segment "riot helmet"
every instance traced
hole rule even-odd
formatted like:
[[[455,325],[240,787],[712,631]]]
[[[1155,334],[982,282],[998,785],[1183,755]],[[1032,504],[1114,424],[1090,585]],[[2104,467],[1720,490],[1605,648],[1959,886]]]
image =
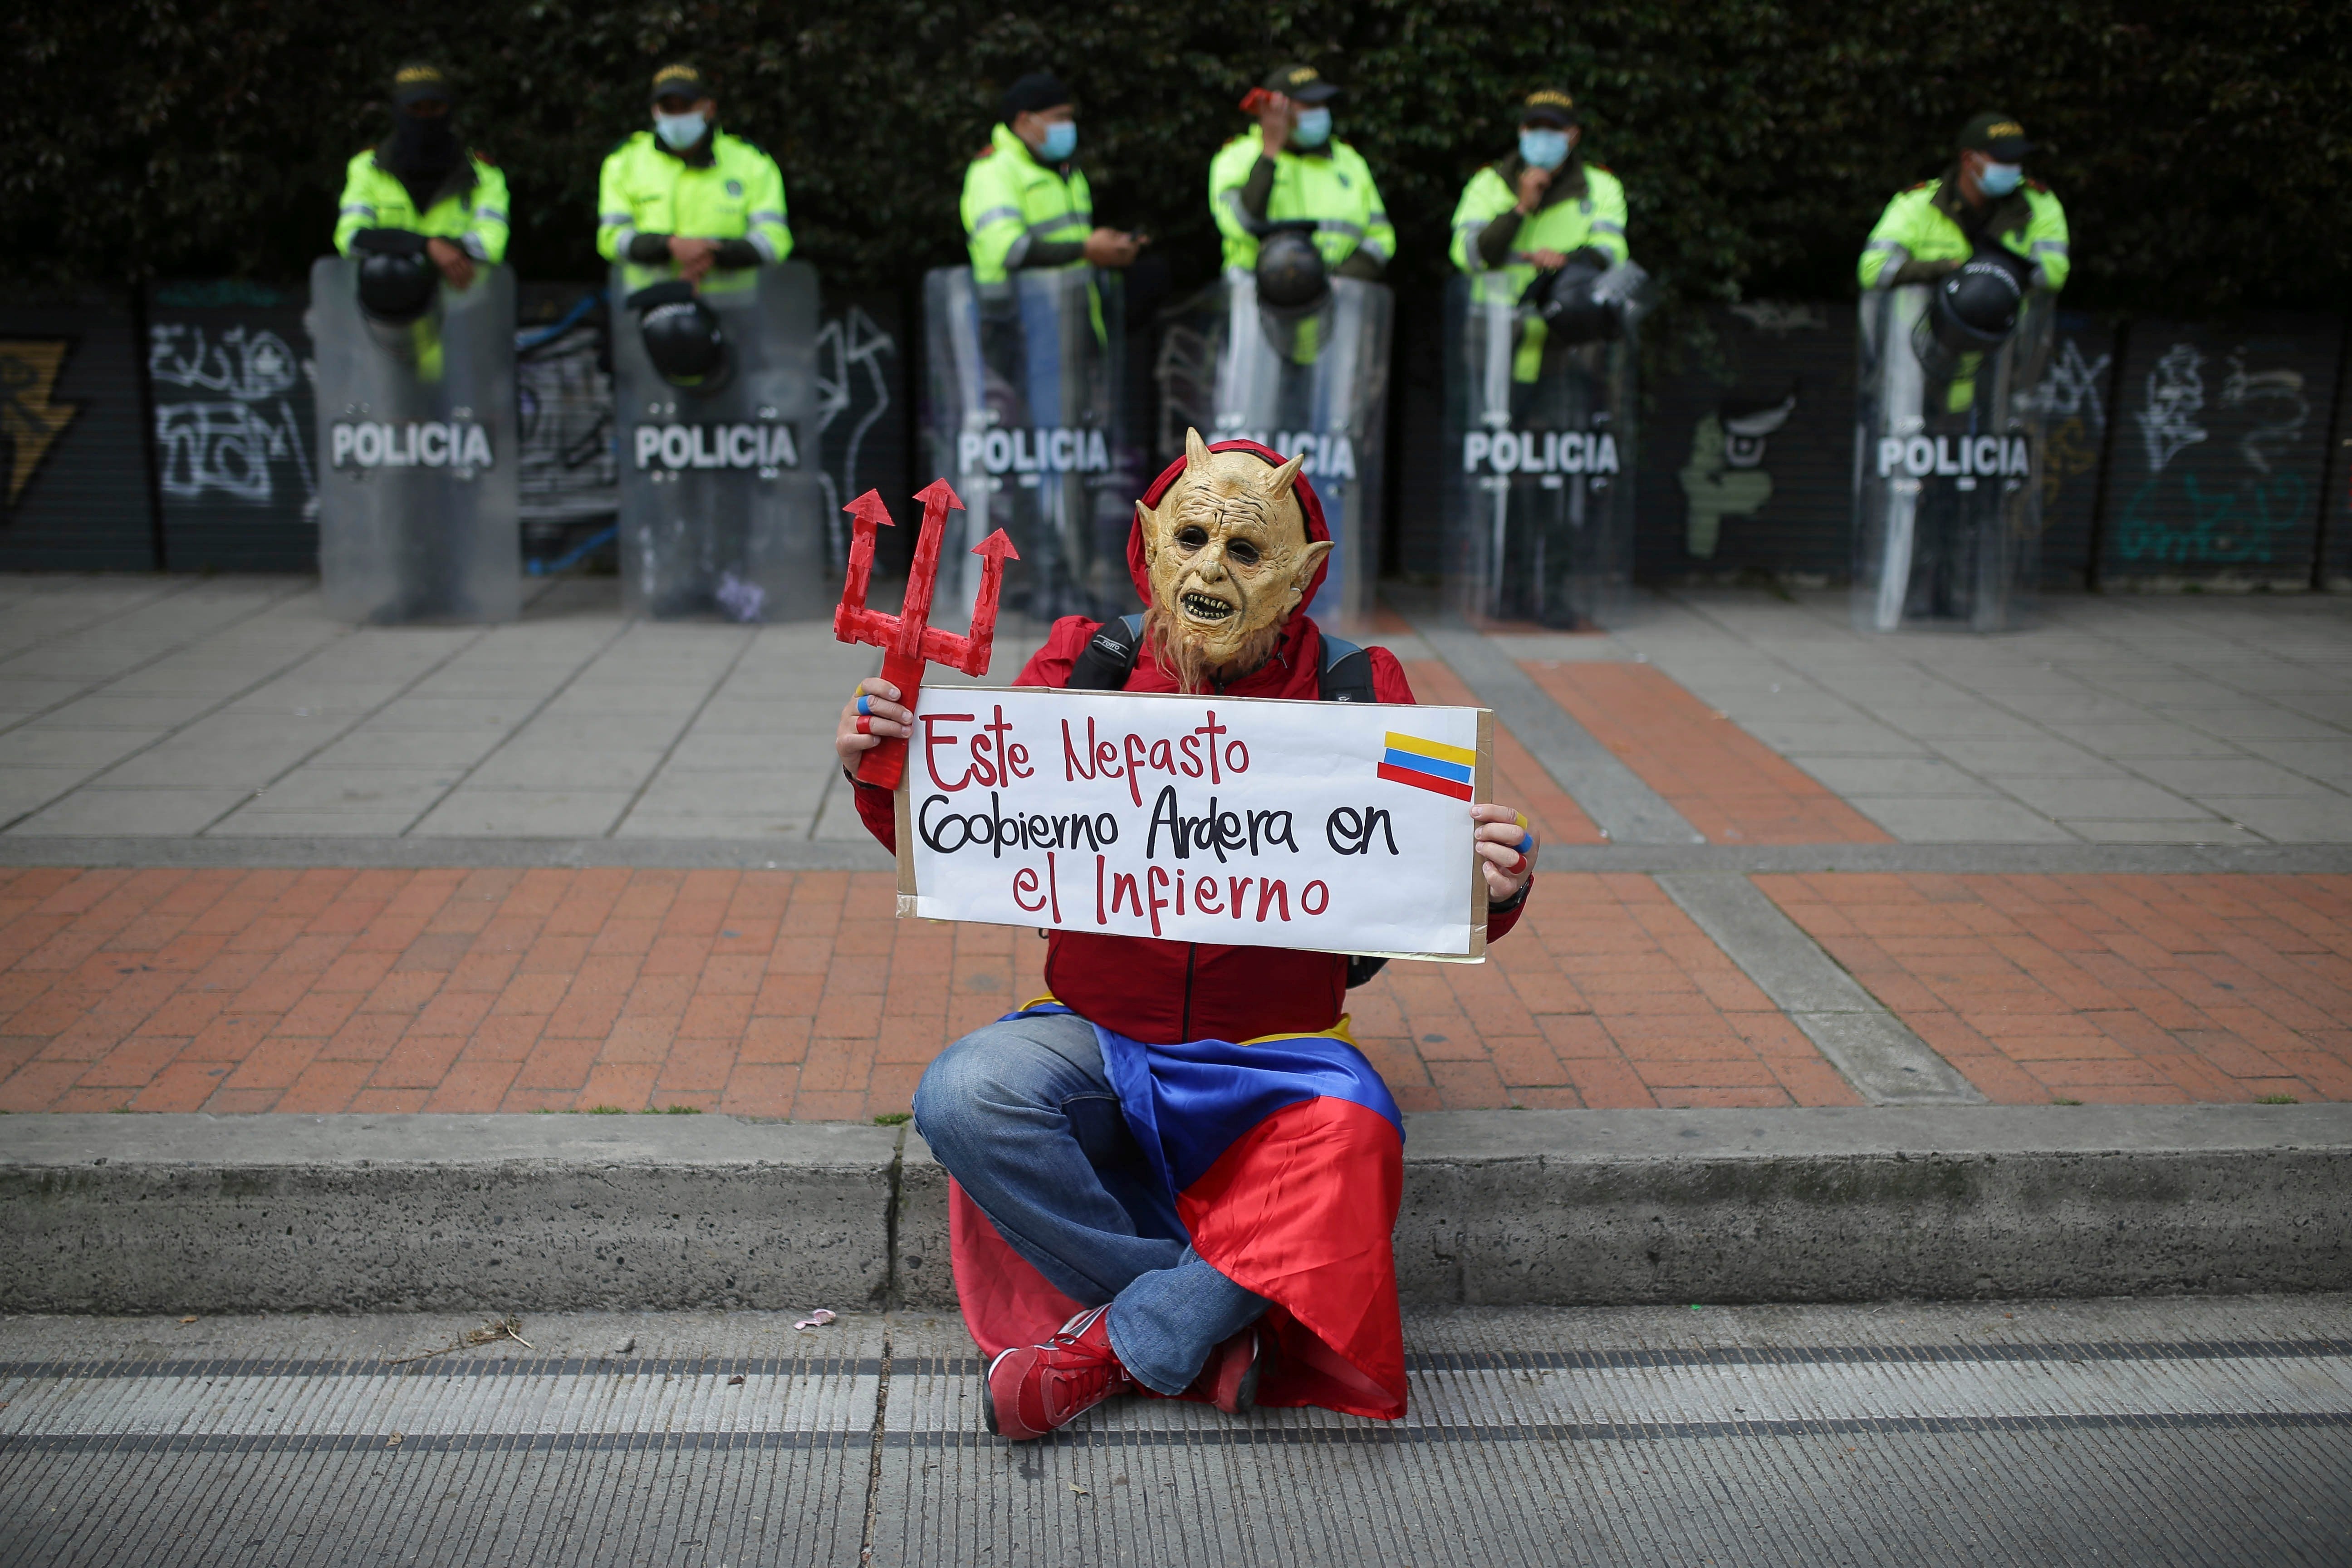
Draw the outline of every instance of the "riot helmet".
[[[1262,305],[1280,310],[1310,310],[1321,306],[1329,290],[1328,268],[1312,237],[1313,224],[1278,225],[1262,238],[1255,270],[1258,299]]]
[[[625,302],[637,314],[641,335],[648,358],[666,381],[682,389],[709,390],[722,379],[728,361],[719,315],[699,299],[692,286],[682,280],[668,280],[635,292]]]
[[[2025,296],[2030,272],[2026,261],[1999,247],[1985,247],[1935,286],[1931,317],[1935,337],[1943,347],[1955,353],[1983,352],[1998,348],[2015,329]]]
[[[421,318],[433,304],[440,279],[439,270],[428,255],[424,237],[400,230],[372,229],[361,231],[352,241],[357,262],[357,294],[362,310],[370,319],[390,325],[404,325]]]
[[[1613,340],[1623,335],[1624,325],[1622,301],[1598,287],[1608,269],[1577,255],[1561,268],[1538,273],[1523,293],[1520,303],[1530,308],[1554,341],[1570,345]]]

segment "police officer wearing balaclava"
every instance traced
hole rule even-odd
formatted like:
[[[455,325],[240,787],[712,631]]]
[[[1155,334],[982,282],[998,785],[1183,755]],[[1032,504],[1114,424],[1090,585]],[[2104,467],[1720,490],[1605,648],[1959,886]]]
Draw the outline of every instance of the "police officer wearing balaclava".
[[[455,93],[444,73],[433,65],[415,63],[400,67],[394,77],[394,132],[385,142],[350,159],[334,237],[336,251],[348,256],[363,231],[378,231],[369,239],[378,249],[418,239],[450,287],[462,289],[471,285],[477,264],[495,265],[504,258],[510,226],[505,177],[495,164],[462,144],[454,123]]]
[[[1857,274],[1864,289],[1881,289],[1935,281],[1956,270],[1982,247],[1997,246],[2030,267],[2031,286],[2054,292],[2063,288],[2070,272],[2067,224],[2061,202],[2045,186],[2024,176],[2024,161],[2036,150],[2021,123],[2006,113],[1987,110],[1973,117],[1959,133],[1954,160],[1942,175],[1898,194],[1885,207],[1861,255]]]
[[[652,126],[630,135],[604,159],[600,182],[597,249],[605,259],[625,261],[631,289],[676,278],[699,288],[740,288],[751,281],[748,268],[786,260],[793,248],[781,171],[772,158],[753,143],[720,130],[715,89],[697,67],[682,62],[664,66],[656,72],[651,91]]]

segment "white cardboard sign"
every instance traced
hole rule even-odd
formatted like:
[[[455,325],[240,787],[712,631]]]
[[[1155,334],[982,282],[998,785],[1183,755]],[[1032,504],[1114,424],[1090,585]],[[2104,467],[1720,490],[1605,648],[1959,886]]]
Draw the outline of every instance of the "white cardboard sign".
[[[1481,962],[1485,944],[1486,889],[1474,865],[1469,805],[1492,799],[1491,713],[1481,709],[948,686],[923,689],[897,806],[900,915],[1185,941]]]

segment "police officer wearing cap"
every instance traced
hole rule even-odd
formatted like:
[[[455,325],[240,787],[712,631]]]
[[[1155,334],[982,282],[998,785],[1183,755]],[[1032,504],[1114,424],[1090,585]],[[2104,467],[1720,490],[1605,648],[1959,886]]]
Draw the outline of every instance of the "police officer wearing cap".
[[[600,184],[597,249],[606,259],[623,261],[632,289],[674,277],[699,288],[735,289],[750,285],[750,268],[783,261],[793,251],[782,178],[776,163],[760,147],[719,129],[717,100],[709,79],[692,64],[673,63],[657,69],[652,84],[652,127],[629,136],[604,162]]]
[[[1209,195],[1213,217],[1223,237],[1223,265],[1228,270],[1255,268],[1265,225],[1300,220],[1313,221],[1315,247],[1332,273],[1346,278],[1377,281],[1395,253],[1396,238],[1368,163],[1350,145],[1333,135],[1330,103],[1341,90],[1307,64],[1288,64],[1276,69],[1243,100],[1243,110],[1257,116],[1258,125],[1230,142],[1212,162]]]
[[[1140,235],[1093,226],[1090,191],[1085,174],[1074,162],[1077,131],[1072,93],[1055,76],[1041,70],[1022,76],[1004,91],[990,144],[972,158],[967,172],[960,207],[976,284],[1003,284],[1011,272],[1026,269],[1069,269],[1089,265],[1120,269],[1131,265],[1146,238]]]
[[[1954,271],[1987,244],[2000,247],[2029,266],[2031,286],[2053,292],[2063,288],[2070,271],[2067,223],[2060,200],[2039,183],[2024,178],[2023,162],[2035,149],[2020,122],[2006,113],[1989,111],[1974,116],[1960,132],[1955,160],[1943,174],[1900,193],[1887,205],[1864,248],[1858,266],[1859,281],[1867,289],[1935,281]]]
[[[395,71],[393,89],[394,129],[387,141],[350,159],[334,235],[335,249],[347,257],[355,248],[397,251],[420,246],[451,287],[462,289],[471,285],[477,264],[496,265],[504,258],[509,232],[509,198],[504,176],[492,162],[461,145],[453,120],[454,91],[440,68],[414,62]]]
[[[1556,271],[1578,259],[1601,269],[1629,260],[1624,189],[1612,172],[1582,157],[1580,115],[1569,92],[1547,86],[1530,92],[1513,105],[1519,127],[1515,153],[1478,171],[1465,187],[1454,216],[1451,246],[1454,263],[1465,272],[1497,271],[1507,275],[1515,300],[1539,271]]]

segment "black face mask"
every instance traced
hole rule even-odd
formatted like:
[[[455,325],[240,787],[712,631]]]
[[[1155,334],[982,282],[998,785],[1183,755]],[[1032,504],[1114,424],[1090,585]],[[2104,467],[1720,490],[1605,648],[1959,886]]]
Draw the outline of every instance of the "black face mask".
[[[427,117],[398,111],[383,164],[401,180],[420,213],[430,205],[431,194],[462,160],[463,153],[449,113]]]

